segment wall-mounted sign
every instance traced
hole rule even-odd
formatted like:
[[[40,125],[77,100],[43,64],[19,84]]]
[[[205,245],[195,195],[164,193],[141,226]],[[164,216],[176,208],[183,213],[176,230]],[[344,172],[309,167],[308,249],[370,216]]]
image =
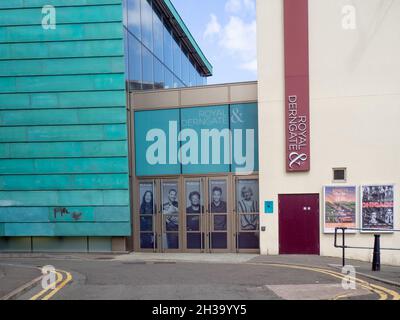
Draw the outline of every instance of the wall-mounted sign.
[[[356,221],[357,187],[355,186],[324,186],[324,233],[333,233],[337,227],[356,228]],[[355,233],[357,230],[349,230],[348,233]]]
[[[264,212],[267,214],[273,214],[274,212],[274,202],[272,201],[265,201],[264,204]]]
[[[256,103],[239,104],[199,107],[177,109],[141,111],[135,112],[135,134],[136,176],[142,176],[224,173],[233,172],[243,174],[251,174],[258,171],[258,107]]]
[[[308,36],[308,0],[284,0],[284,32],[285,54],[285,111],[286,151],[286,168],[288,172],[302,172],[310,170],[310,123],[309,100],[309,59]]]
[[[372,185],[368,186],[361,186],[361,227],[364,232],[374,232],[374,230],[381,230],[389,232],[394,231],[394,185]]]

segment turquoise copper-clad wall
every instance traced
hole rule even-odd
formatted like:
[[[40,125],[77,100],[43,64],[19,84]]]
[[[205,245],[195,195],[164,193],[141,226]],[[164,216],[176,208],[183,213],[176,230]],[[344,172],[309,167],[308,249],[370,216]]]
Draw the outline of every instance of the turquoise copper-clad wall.
[[[131,235],[129,201],[129,183],[124,45],[122,0],[0,0],[0,237],[104,237],[127,236]],[[45,30],[42,26],[42,7],[50,4],[56,8],[56,29]]]

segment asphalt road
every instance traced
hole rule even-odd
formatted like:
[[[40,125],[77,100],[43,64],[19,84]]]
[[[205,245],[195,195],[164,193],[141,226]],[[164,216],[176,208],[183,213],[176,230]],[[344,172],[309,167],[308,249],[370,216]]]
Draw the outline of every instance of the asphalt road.
[[[7,269],[9,275],[11,270],[4,265],[17,265],[21,267],[15,269],[16,275],[21,269],[33,271],[36,266],[52,265],[60,272],[56,292],[49,294],[52,290],[44,291],[39,282],[17,298],[24,300],[34,298],[38,300],[44,298],[58,300],[173,300],[179,299],[190,300],[244,300],[307,299],[375,299],[381,298],[392,299],[391,295],[382,291],[374,291],[368,286],[374,282],[368,279],[368,284],[357,285],[356,290],[345,290],[342,286],[342,279],[339,274],[319,268],[314,269],[308,268],[247,262],[243,263],[212,263],[161,261],[132,261],[100,259],[26,258],[7,258],[0,261],[3,270]],[[16,287],[29,278],[28,271],[18,283],[12,281],[16,276],[8,278],[4,276],[0,278],[0,287],[10,290],[12,286]],[[388,286],[384,285],[386,289],[399,291]],[[38,274],[32,273],[32,278]]]
[[[37,268],[28,264],[10,263],[5,262],[7,261],[0,261],[0,298],[8,294],[17,288],[22,286],[32,280],[40,276],[41,274],[40,270]]]

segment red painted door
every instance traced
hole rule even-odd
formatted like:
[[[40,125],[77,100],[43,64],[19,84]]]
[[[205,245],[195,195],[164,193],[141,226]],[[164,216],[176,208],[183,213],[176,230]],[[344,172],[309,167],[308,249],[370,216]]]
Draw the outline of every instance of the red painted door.
[[[320,254],[319,231],[319,195],[312,194],[308,195],[279,195],[279,234],[280,254],[311,254],[318,255]]]

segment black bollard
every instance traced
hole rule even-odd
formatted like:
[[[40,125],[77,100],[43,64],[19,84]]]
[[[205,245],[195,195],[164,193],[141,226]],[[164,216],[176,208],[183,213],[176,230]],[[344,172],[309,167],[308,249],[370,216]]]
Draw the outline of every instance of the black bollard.
[[[379,271],[381,270],[380,257],[380,235],[374,235],[375,239],[374,245],[373,260],[372,271]]]

